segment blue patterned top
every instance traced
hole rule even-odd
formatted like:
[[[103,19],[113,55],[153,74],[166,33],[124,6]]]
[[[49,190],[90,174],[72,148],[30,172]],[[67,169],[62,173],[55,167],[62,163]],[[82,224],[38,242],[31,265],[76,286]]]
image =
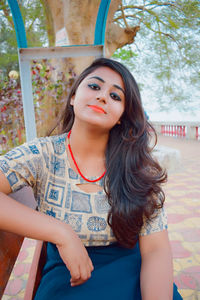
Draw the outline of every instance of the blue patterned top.
[[[116,241],[111,229],[107,222],[107,215],[110,207],[106,199],[104,190],[90,193],[84,191],[77,186],[87,182],[71,168],[67,154],[66,147],[66,139],[67,133],[62,135],[40,138],[24,144],[10,151],[5,155],[0,157],[0,169],[6,176],[10,184],[12,191],[14,192],[28,185],[32,187],[39,211],[46,213],[71,225],[74,231],[79,235],[85,246],[91,246],[108,245]],[[163,208],[152,222],[144,225],[141,230],[140,235],[147,235],[167,228],[167,217]],[[97,184],[103,187],[103,178]]]

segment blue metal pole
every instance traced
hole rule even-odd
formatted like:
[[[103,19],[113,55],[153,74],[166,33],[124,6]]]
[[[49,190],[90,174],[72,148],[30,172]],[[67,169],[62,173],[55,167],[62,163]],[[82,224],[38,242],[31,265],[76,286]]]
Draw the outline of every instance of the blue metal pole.
[[[8,4],[9,4],[11,10],[14,23],[16,34],[17,41],[18,47],[19,48],[27,48],[27,42],[25,29],[23,21],[19,7],[17,0],[8,0]]]
[[[94,45],[104,45],[105,41],[105,37],[106,23],[108,12],[111,0],[101,0],[97,17],[96,21],[95,32],[94,41]]]

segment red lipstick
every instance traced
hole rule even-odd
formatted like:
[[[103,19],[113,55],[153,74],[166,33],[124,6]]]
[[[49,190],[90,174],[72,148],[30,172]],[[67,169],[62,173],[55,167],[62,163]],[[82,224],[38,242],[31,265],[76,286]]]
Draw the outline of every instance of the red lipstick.
[[[96,112],[101,113],[107,114],[106,113],[103,109],[103,108],[100,107],[95,105],[90,105],[88,106]]]

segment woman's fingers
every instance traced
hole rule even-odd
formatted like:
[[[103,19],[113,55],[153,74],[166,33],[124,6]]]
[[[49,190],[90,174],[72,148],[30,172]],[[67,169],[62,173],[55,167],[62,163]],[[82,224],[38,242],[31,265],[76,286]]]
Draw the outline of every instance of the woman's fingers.
[[[89,259],[89,264],[90,270],[91,272],[95,269],[94,268],[93,264],[90,258]]]
[[[91,276],[91,271],[89,266],[86,268],[81,268],[80,271],[81,275],[81,279],[84,281],[88,280]]]
[[[79,285],[83,283],[88,280],[91,276],[91,272],[92,272],[94,268],[92,263],[89,257],[88,257],[85,262],[82,260],[79,266],[79,268],[76,267],[79,265],[75,264],[71,265],[69,268],[71,276],[71,280],[70,281],[72,286]]]
[[[69,270],[71,275],[71,280],[74,281],[78,281],[81,277],[80,270],[78,266],[79,265],[73,264],[75,265],[70,268],[69,266]]]
[[[77,235],[72,231],[70,235],[69,234],[70,240],[62,240],[60,244],[57,245],[58,250],[60,255],[62,259],[69,271],[71,276],[71,282],[72,286],[81,284],[83,283],[91,277],[91,272],[92,272],[94,268],[91,260],[85,247]]]
[[[72,287],[80,285],[84,283],[85,281],[79,279],[79,280],[74,281],[70,280],[71,285]]]

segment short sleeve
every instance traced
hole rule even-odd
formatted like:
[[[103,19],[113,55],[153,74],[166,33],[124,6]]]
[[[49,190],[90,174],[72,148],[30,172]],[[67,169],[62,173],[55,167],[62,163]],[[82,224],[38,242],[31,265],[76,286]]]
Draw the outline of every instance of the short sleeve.
[[[34,140],[17,147],[10,151],[6,154],[0,157],[0,169],[4,174],[8,180],[13,193],[25,186],[30,186],[35,189],[38,176],[42,176],[43,169],[43,165],[42,150],[41,145],[38,138]]]
[[[149,222],[145,221],[139,234],[141,236],[143,236],[158,232],[163,231],[163,230],[168,228],[167,221],[167,215],[164,207],[163,207],[155,213],[155,217]]]

